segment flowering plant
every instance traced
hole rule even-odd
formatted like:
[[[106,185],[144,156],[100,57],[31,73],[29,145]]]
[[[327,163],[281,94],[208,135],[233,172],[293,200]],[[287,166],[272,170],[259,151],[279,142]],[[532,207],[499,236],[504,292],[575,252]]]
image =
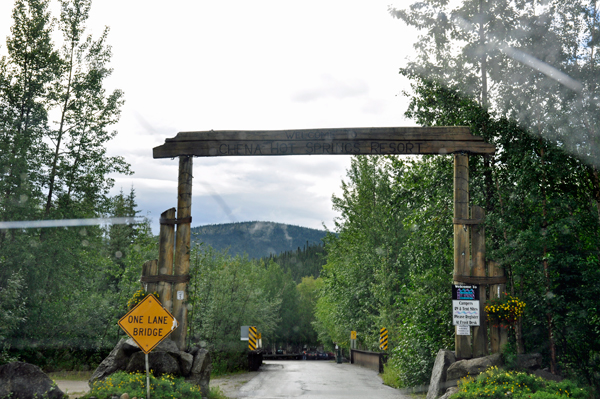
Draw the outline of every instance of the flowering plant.
[[[149,293],[142,289],[141,289],[137,291],[136,291],[132,297],[128,300],[127,304],[128,310],[130,310],[134,307],[146,297]],[[159,295],[156,291],[152,293],[158,300],[160,300]]]
[[[499,326],[512,327],[523,314],[525,306],[525,303],[517,298],[506,293],[500,298],[494,298],[488,301],[487,305],[485,306],[485,310],[489,322],[495,326]]]

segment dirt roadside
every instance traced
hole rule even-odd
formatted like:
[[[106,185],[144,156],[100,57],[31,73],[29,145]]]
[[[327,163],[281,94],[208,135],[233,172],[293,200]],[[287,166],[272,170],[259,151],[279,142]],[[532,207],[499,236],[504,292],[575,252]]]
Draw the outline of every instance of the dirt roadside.
[[[244,373],[236,374],[219,377],[211,378],[210,383],[210,387],[219,387],[222,392],[226,397],[231,398],[238,398],[239,389],[244,385],[254,378],[259,372],[246,372]]]
[[[90,390],[87,380],[83,381],[59,380],[55,380],[59,388],[63,393],[68,394],[70,399],[78,398],[86,393]]]

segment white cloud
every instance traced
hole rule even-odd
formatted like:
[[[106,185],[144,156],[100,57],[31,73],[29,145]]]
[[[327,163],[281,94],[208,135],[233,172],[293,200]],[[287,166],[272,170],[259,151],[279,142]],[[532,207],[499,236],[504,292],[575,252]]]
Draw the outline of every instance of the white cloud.
[[[146,0],[95,0],[92,7],[89,29],[96,38],[107,24],[110,28],[108,42],[112,47],[114,73],[107,83],[108,90],[123,89],[126,101],[119,124],[115,128],[120,134],[108,146],[109,155],[121,155],[132,164],[135,176],[116,176],[115,194],[122,187],[126,192],[132,184],[136,190],[138,203],[144,214],[152,217],[154,230],[158,232],[158,218],[161,212],[176,205],[177,160],[152,158],[152,148],[181,131],[286,129],[413,125],[402,116],[407,101],[397,95],[408,84],[397,72],[407,55],[412,54],[411,43],[416,35],[387,13],[389,0],[376,0],[360,2],[309,0],[298,1],[236,0],[226,2],[179,0],[169,2]],[[324,222],[332,228],[335,215],[331,208],[330,196],[337,190],[351,160],[344,156],[217,158],[198,158],[194,159],[193,224],[254,220],[282,222],[317,228]],[[0,38],[10,35],[12,0],[0,3]],[[223,211],[223,202],[231,213]]]
[[[367,83],[363,79],[341,80],[327,74],[322,76],[319,83],[316,87],[308,89],[304,89],[296,93],[292,97],[293,101],[306,102],[318,100],[322,98],[331,97],[338,99],[367,95],[369,90]]]

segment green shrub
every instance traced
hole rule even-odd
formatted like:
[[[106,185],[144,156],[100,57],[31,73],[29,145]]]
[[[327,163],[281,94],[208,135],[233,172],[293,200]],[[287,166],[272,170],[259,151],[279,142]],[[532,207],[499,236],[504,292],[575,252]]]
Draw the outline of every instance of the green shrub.
[[[461,380],[458,385],[459,389],[458,393],[452,395],[451,399],[467,399],[484,398],[505,399],[509,397],[513,399],[538,399],[563,398],[585,399],[589,398],[589,392],[585,389],[579,387],[573,382],[569,380],[564,380],[560,382],[550,381],[545,380],[540,377],[522,372],[510,371],[505,371],[494,367],[474,378],[466,378]]]
[[[111,375],[104,380],[100,381],[95,381],[92,385],[91,389],[83,398],[89,398],[94,396],[100,399],[109,398],[114,395],[120,396],[124,393],[128,393],[130,397],[135,397],[142,398],[146,396],[147,389],[146,384],[146,377],[145,373],[129,373],[120,371]],[[202,395],[199,387],[187,382],[182,378],[177,378],[171,375],[164,375],[157,377],[150,374],[150,395],[152,399],[173,399],[178,398],[201,399]]]
[[[221,351],[211,352],[212,364],[211,376],[214,377],[248,370],[248,356],[247,352],[237,352],[233,351],[229,352]]]
[[[210,388],[209,397],[207,398],[212,399],[229,399],[220,389],[219,387],[212,387],[214,388]]]
[[[400,380],[399,373],[395,370],[394,370],[392,366],[388,364],[384,364],[384,371],[381,375],[384,384],[394,388],[398,388],[402,387],[402,381]]]

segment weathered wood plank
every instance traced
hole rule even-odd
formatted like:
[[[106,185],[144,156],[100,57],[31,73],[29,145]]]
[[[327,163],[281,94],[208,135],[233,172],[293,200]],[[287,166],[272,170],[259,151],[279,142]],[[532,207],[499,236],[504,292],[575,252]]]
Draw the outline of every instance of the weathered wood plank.
[[[142,276],[158,276],[158,260],[150,260],[145,262],[142,266]],[[157,283],[146,283],[145,288],[146,292],[151,293],[156,292],[157,288]]]
[[[485,256],[485,227],[482,225],[472,225],[471,230],[472,263],[471,276],[482,277],[486,277]],[[479,285],[480,299],[479,303],[480,311],[480,326],[473,328],[473,357],[482,357],[487,355],[487,332],[485,307],[486,303],[486,285]],[[485,213],[483,209],[479,206],[472,206],[472,219],[481,221],[484,219]]]
[[[469,219],[469,170],[468,155],[454,155],[454,219]],[[466,225],[454,224],[454,275],[469,275],[470,271],[469,264],[470,255],[469,250],[469,233]],[[463,359],[472,358],[471,336],[460,335],[455,334],[455,351],[457,359]]]
[[[153,158],[170,158],[183,155],[203,157],[218,156],[261,156],[284,155],[385,155],[391,154],[410,155],[466,153],[477,154],[491,154],[495,153],[495,147],[484,142],[448,141],[366,140],[360,141],[341,140],[332,142],[314,141],[194,141],[170,142],[153,149]]]
[[[502,353],[508,340],[508,333],[506,327],[494,326],[490,326],[490,337],[491,353]],[[490,276],[497,277],[504,276],[504,270],[496,261],[489,261],[488,266],[488,272]],[[499,298],[504,295],[506,284],[490,285],[489,299]]]
[[[250,141],[254,140],[261,141],[322,141],[345,140],[399,140],[442,141],[446,140],[473,141],[483,141],[483,137],[471,135],[469,127],[379,127],[377,128],[349,128],[315,129],[238,131],[236,130],[214,131],[179,132],[174,138],[166,138],[165,142],[189,141]]]
[[[175,137],[166,139],[164,144],[153,149],[153,158],[173,158],[181,155],[200,156],[248,156],[271,155],[317,155],[340,154],[348,155],[369,154],[441,154],[454,153],[491,154],[495,153],[495,146],[484,142],[482,137],[472,135],[467,127],[387,127],[383,128],[353,128],[256,131],[222,131],[180,132]]]
[[[193,158],[186,156],[179,156],[179,163],[178,190],[177,213],[177,219],[189,218],[191,214],[193,163]],[[173,316],[177,319],[179,326],[170,336],[173,341],[177,344],[180,350],[184,350],[187,328],[187,283],[178,283],[174,286],[172,295],[173,307]],[[174,274],[178,276],[189,275],[190,257],[190,222],[177,224],[176,237],[174,269]]]
[[[160,228],[159,243],[159,250],[158,269],[159,275],[164,275],[171,276],[173,272],[174,236],[174,225],[161,224]],[[164,307],[170,312],[172,311],[172,284],[167,282],[159,282],[158,287],[159,299]],[[161,218],[170,219],[175,218],[176,214],[175,208],[171,208],[161,214]]]

